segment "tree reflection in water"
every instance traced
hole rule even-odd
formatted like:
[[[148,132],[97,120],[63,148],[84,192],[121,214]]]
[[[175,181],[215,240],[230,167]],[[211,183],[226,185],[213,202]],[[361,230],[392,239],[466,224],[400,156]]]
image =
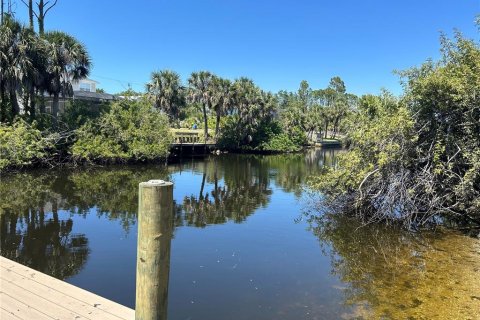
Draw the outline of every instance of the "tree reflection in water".
[[[310,150],[305,154],[263,156],[255,155],[233,155],[211,156],[204,160],[192,160],[166,166],[116,166],[104,168],[99,167],[83,169],[41,170],[3,176],[0,186],[1,255],[61,279],[65,279],[79,272],[89,256],[89,242],[85,235],[74,233],[73,216],[95,215],[120,222],[126,233],[137,220],[138,183],[154,178],[171,180],[173,175],[184,170],[202,173],[202,178],[196,194],[183,194],[183,200],[175,204],[174,226],[188,225],[199,227],[231,221],[241,223],[261,207],[267,206],[275,186],[301,196],[303,183],[309,175],[317,173],[321,166],[333,164],[335,151]],[[177,192],[184,192],[180,186]]]
[[[345,304],[356,306],[354,314],[345,315],[346,318],[385,319],[458,319],[478,319],[480,315],[480,283],[478,276],[480,268],[480,245],[478,240],[444,230],[432,232],[413,233],[394,228],[388,228],[376,225],[360,226],[357,222],[345,218],[335,217],[311,217],[311,228],[320,241],[322,248],[331,255],[332,270],[347,286],[338,290],[344,290]]]
[[[54,209],[52,214],[47,219],[42,207],[39,211],[31,211],[26,213],[20,217],[10,212],[5,212],[0,215],[1,245],[0,251],[1,255],[8,258],[60,279],[64,279],[78,273],[86,261],[89,253],[88,240],[84,234],[78,234],[72,233],[73,222],[72,219],[59,219],[58,211]]]

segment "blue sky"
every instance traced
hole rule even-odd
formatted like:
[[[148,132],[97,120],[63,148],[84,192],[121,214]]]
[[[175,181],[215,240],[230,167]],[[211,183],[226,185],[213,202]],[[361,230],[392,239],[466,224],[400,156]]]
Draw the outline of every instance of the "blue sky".
[[[386,88],[397,94],[401,93],[398,77],[391,72],[420,64],[428,58],[436,59],[439,55],[439,31],[451,34],[454,28],[460,29],[466,36],[479,39],[473,19],[480,13],[480,0],[362,0],[295,0],[234,0],[143,0],[129,1],[59,0],[57,6],[50,11],[46,19],[46,30],[60,29],[73,35],[85,43],[92,57],[94,66],[91,75],[108,92],[114,93],[126,89],[129,82],[134,90],[143,90],[151,71],[168,68],[177,71],[185,82],[192,71],[208,70],[220,76],[233,79],[242,76],[250,77],[263,89],[275,92],[282,89],[296,91],[301,80],[307,80],[313,88],[324,88],[332,76],[339,76],[345,81],[348,91],[357,94],[378,93],[381,88]],[[27,22],[26,9],[19,0],[16,9],[18,19]]]

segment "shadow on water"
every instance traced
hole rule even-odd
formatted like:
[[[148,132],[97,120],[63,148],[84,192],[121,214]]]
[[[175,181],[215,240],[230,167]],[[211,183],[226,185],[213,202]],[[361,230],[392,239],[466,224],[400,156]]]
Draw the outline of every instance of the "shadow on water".
[[[319,238],[321,246],[330,256],[332,273],[340,278],[344,285],[337,288],[343,292],[345,305],[354,307],[352,312],[344,314],[344,318],[365,319],[480,319],[480,242],[476,239],[443,229],[414,233],[395,228],[376,225],[360,226],[357,221],[343,217],[325,217],[311,216],[310,221],[311,231]]]

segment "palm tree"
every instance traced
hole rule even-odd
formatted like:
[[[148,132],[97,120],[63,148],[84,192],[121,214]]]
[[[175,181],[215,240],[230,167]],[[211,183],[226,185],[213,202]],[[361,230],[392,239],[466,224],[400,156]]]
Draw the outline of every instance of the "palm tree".
[[[0,28],[0,95],[2,111],[2,121],[7,120],[9,113],[12,119],[19,114],[20,110],[17,93],[21,92],[22,84],[28,75],[32,75],[35,72],[30,55],[35,36],[31,30],[22,26],[10,16],[6,16],[4,21]],[[7,93],[10,102],[11,112],[7,111],[6,97]]]
[[[73,37],[63,32],[58,31],[46,32],[43,37],[46,41],[48,57],[48,63],[47,70],[48,76],[47,83],[47,90],[53,97],[52,109],[53,119],[53,126],[56,128],[58,124],[57,120],[59,108],[59,98],[61,93],[64,97],[73,95],[71,80],[79,80],[88,76],[91,66],[91,60],[85,46]]]
[[[163,111],[169,116],[171,121],[179,117],[180,108],[185,104],[184,92],[179,74],[173,71],[166,70],[156,72],[152,72],[150,82],[146,84],[147,93],[149,98],[153,100],[155,107]]]
[[[207,111],[211,104],[211,100],[212,95],[211,84],[213,79],[213,75],[207,71],[202,71],[198,72],[193,72],[188,80],[189,88],[188,98],[191,103],[196,103],[201,104],[204,118],[204,126],[205,142],[208,138],[208,124]]]
[[[25,28],[25,32],[27,36],[23,44],[26,49],[26,53],[31,62],[31,68],[24,70],[25,75],[22,81],[24,96],[23,100],[25,111],[29,116],[31,121],[35,120],[36,112],[35,100],[36,96],[34,92],[39,91],[43,92],[43,88],[44,80],[47,75],[46,69],[47,65],[45,43],[37,37],[32,28]]]
[[[234,102],[234,93],[231,81],[227,79],[225,79],[218,77],[214,77],[212,83],[212,107],[215,111],[216,115],[216,119],[215,138],[218,139],[219,131],[220,120],[222,116],[229,112],[233,108]]]
[[[247,139],[247,144],[252,140],[251,132],[261,118],[259,117],[259,113],[261,106],[261,100],[262,98],[260,89],[248,78],[243,77],[236,80],[233,85],[235,92],[235,102],[238,119],[237,127],[242,139]]]

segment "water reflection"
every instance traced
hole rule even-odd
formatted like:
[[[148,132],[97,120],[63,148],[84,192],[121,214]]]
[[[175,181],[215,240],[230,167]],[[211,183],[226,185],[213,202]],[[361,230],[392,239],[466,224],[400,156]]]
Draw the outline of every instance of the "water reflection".
[[[0,216],[0,229],[1,233],[0,248],[0,254],[3,256],[29,266],[44,273],[49,274],[57,278],[63,279],[76,274],[81,270],[87,259],[89,253],[88,240],[84,234],[78,234],[72,233],[73,222],[72,219],[59,219],[58,212],[55,208],[51,215],[46,215],[43,207],[38,211],[31,211],[19,216],[7,211]],[[16,232],[19,228],[23,232]]]
[[[202,174],[202,180],[192,187],[198,192],[189,193],[190,188],[177,184],[175,193],[182,197],[175,202],[174,227],[186,225],[200,227],[232,221],[241,223],[257,209],[268,205],[274,185],[300,196],[303,183],[308,175],[315,173],[325,163],[333,163],[336,150],[321,151],[313,149],[304,154],[265,156],[228,155],[211,157],[205,161],[191,160],[167,166],[118,166],[102,168],[42,170],[3,176],[0,185],[0,195],[1,255],[63,280],[79,272],[89,255],[89,242],[85,235],[73,232],[74,217],[95,213],[98,217],[120,222],[126,232],[137,222],[138,183],[149,180],[153,177],[166,180],[175,180],[175,176],[183,172]],[[59,218],[59,211],[63,212],[63,218]]]
[[[160,287],[165,294],[159,309],[166,314],[167,294],[170,319],[202,318],[215,319],[237,318],[268,319],[275,318],[294,319],[383,318],[388,319],[421,318],[479,318],[480,302],[480,248],[477,240],[445,232],[415,234],[372,226],[361,228],[353,221],[334,218],[324,220],[313,215],[308,223],[292,221],[299,216],[304,182],[324,166],[335,166],[336,150],[311,150],[304,154],[263,156],[255,155],[231,155],[213,156],[204,160],[190,160],[166,166],[121,166],[72,170],[47,170],[3,176],[0,185],[0,251],[2,255],[61,279],[73,280],[75,284],[134,308],[135,298],[135,266],[138,194],[138,183],[154,178],[175,181],[174,206],[169,228],[160,233],[166,234],[163,251],[168,259],[161,260],[164,271],[172,264],[169,287],[167,277]],[[318,242],[324,255],[318,253]],[[220,229],[210,226],[224,224]]]
[[[311,222],[312,230],[319,239],[322,248],[329,252],[331,259],[332,272],[344,282],[345,286],[337,288],[343,291],[345,305],[355,306],[353,313],[344,314],[344,318],[383,319],[478,319],[480,315],[480,244],[478,240],[456,233],[443,230],[432,232],[412,233],[397,229],[371,225],[361,227],[356,221],[337,217],[319,218],[313,217]]]

